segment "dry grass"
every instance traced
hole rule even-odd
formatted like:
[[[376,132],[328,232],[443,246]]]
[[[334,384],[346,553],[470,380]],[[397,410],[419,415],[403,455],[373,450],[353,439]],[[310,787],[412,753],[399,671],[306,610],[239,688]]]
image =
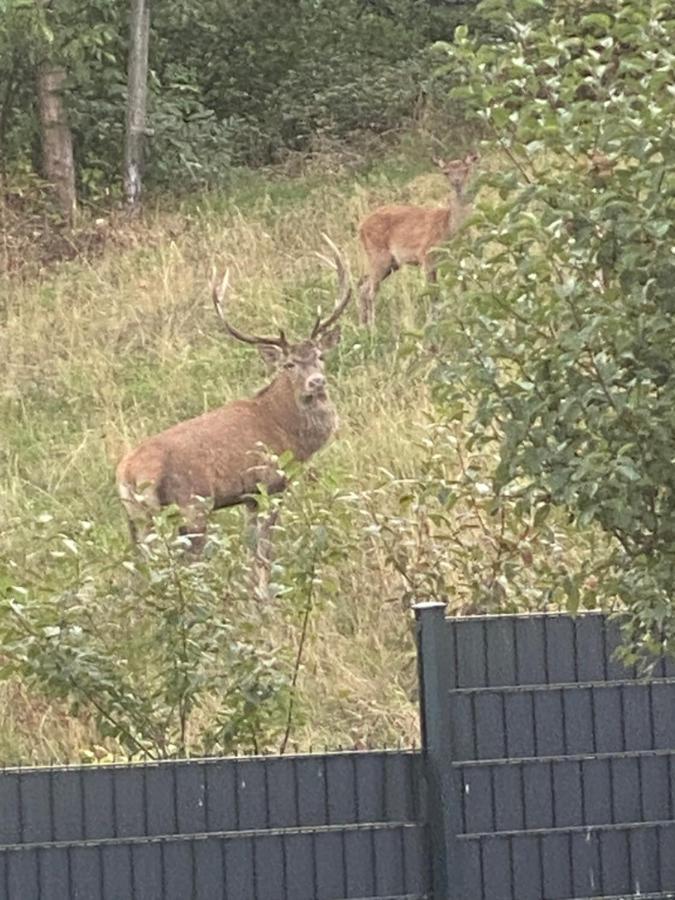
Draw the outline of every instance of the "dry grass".
[[[216,327],[207,290],[213,264],[231,267],[231,315],[243,328],[266,329],[278,324],[300,334],[320,302],[324,308],[333,301],[333,277],[316,258],[321,232],[327,232],[349,257],[355,277],[361,269],[355,226],[368,209],[384,201],[444,202],[444,183],[423,157],[394,155],[359,178],[345,171],[285,178],[260,175],[243,178],[229,194],[197,197],[174,210],[157,209],[93,260],[75,259],[29,281],[4,280],[5,318],[0,330],[0,399],[3,421],[0,534],[3,555],[19,560],[28,572],[42,558],[35,549],[36,516],[46,512],[65,522],[89,521],[103,553],[121,553],[128,536],[112,490],[114,465],[126,447],[151,432],[255,389],[266,376],[254,352],[228,342]],[[417,739],[414,663],[409,614],[393,601],[399,586],[382,555],[365,546],[340,571],[340,594],[319,604],[312,619],[300,682],[302,717],[292,736],[298,746],[406,742]],[[415,470],[416,439],[428,402],[425,381],[402,351],[402,333],[422,328],[432,306],[418,271],[407,269],[385,284],[378,305],[378,331],[372,338],[358,329],[354,309],[330,371],[342,424],[338,439],[317,457],[314,466],[328,498],[336,483],[349,490],[366,490],[381,479],[381,469],[403,474]],[[77,757],[92,740],[91,728],[11,681],[0,688],[0,758]],[[298,632],[286,619],[278,624],[275,640],[297,647]],[[221,514],[234,530],[241,526],[237,511]],[[289,504],[302,502],[302,489],[287,498]]]

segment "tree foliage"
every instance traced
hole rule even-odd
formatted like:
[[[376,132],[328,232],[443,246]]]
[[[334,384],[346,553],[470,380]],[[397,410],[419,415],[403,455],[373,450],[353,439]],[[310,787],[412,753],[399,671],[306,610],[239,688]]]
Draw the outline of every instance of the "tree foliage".
[[[259,164],[277,160],[288,150],[306,151],[318,137],[342,140],[355,131],[397,129],[415,110],[425,83],[423,60],[433,39],[449,36],[467,12],[414,0],[392,0],[385,4],[351,0],[338,4],[317,0],[195,0],[168,0],[154,16],[150,35],[149,162],[146,181],[152,186],[197,185],[219,180],[231,164]],[[119,188],[123,149],[128,41],[127,4],[77,0],[43,4],[33,0],[3,0],[5,14],[0,22],[0,149],[10,170],[37,168],[33,148],[37,132],[33,100],[33,70],[43,47],[68,70],[68,116],[74,132],[80,192],[98,197]]]
[[[605,552],[589,554],[577,570],[558,573],[570,606],[620,599],[630,637],[649,650],[675,637],[675,468],[675,369],[674,295],[675,119],[675,18],[672,4],[663,0],[599,0],[582,4],[520,0],[511,12],[488,0],[482,10],[500,22],[502,39],[484,45],[458,27],[454,44],[446,48],[454,72],[461,71],[461,85],[454,91],[483,125],[491,146],[499,151],[500,165],[484,176],[471,242],[448,281],[464,297],[459,317],[448,312],[439,333],[453,336],[453,351],[437,370],[437,397],[444,414],[464,423],[471,446],[482,448],[491,466],[492,513],[515,502],[541,525],[557,507],[580,532],[606,535]]]

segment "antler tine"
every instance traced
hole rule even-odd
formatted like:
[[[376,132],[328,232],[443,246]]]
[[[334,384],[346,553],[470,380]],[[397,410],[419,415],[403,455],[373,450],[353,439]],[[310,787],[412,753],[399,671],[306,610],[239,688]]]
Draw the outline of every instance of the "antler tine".
[[[327,319],[322,321],[320,313],[317,318],[311,333],[311,339],[315,338],[322,332],[334,324],[344,311],[351,297],[352,291],[349,270],[338,248],[326,234],[322,232],[322,237],[332,252],[334,258],[330,261],[321,254],[316,254],[323,260],[330,263],[336,270],[338,277],[338,299],[333,311]]]
[[[255,345],[260,344],[275,346],[286,349],[288,345],[284,332],[280,331],[279,337],[265,337],[245,334],[229,323],[225,316],[223,305],[225,296],[229,286],[229,268],[219,281],[215,276],[215,267],[212,291],[212,297],[216,313],[227,331],[234,338],[242,342]]]

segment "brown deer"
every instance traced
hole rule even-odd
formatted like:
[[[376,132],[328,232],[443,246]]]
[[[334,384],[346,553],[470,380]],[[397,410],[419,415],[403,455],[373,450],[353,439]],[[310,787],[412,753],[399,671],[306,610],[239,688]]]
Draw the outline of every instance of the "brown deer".
[[[272,381],[251,398],[237,400],[147,438],[121,460],[117,468],[117,489],[127,514],[133,541],[141,540],[152,530],[152,516],[162,508],[175,503],[184,517],[183,533],[188,535],[192,551],[200,552],[204,544],[209,511],[243,503],[253,513],[257,564],[264,566],[268,562],[269,532],[277,515],[273,514],[262,525],[258,522],[256,497],[262,485],[269,494],[285,490],[288,480],[277,464],[277,457],[289,451],[297,461],[306,461],[327,442],[337,427],[337,414],[328,394],[322,352],[338,344],[341,329],[335,324],[349,303],[351,292],[349,273],[337,248],[324,236],[331,248],[339,282],[338,300],[331,314],[323,320],[319,313],[308,340],[290,344],[282,330],[277,338],[244,334],[229,322],[223,309],[229,274],[213,284],[213,301],[217,313],[230,337],[258,347],[264,358],[278,370]]]
[[[388,205],[380,207],[367,216],[359,226],[359,236],[366,254],[369,273],[360,280],[360,317],[362,325],[374,325],[374,300],[382,281],[405,264],[422,266],[429,283],[435,283],[437,262],[434,251],[446,240],[457,232],[470,212],[471,205],[465,196],[465,189],[473,169],[480,156],[476,153],[470,153],[462,159],[448,161],[436,160],[437,164],[450,183],[451,190],[449,205],[438,208],[427,208],[408,205]]]

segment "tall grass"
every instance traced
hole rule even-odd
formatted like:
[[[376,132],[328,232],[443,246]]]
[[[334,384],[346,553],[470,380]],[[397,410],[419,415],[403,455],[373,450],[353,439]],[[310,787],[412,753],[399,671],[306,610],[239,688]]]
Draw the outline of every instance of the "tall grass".
[[[146,212],[142,223],[127,227],[98,259],[67,262],[34,280],[5,280],[6,314],[0,333],[2,433],[0,487],[0,538],[3,556],[16,562],[11,577],[58,581],[63,560],[50,554],[38,537],[47,516],[60,523],[90,522],[89,539],[103,557],[121,558],[127,549],[127,530],[114,490],[113,467],[126,448],[144,436],[256,389],[265,382],[266,372],[254,351],[228,340],[219,329],[210,304],[209,288],[212,266],[231,268],[230,317],[244,329],[267,331],[278,325],[301,337],[320,305],[327,310],[335,295],[334,275],[316,257],[324,231],[344,250],[356,278],[362,266],[356,236],[357,220],[381,201],[445,202],[445,185],[429,164],[428,155],[410,147],[356,172],[333,166],[289,177],[273,172],[234,177],[229,190],[195,197],[169,208],[161,202]],[[297,746],[413,741],[417,734],[413,648],[409,615],[398,600],[400,584],[383,555],[365,541],[335,566],[338,590],[327,592],[311,616],[299,679],[298,714],[290,737]],[[434,310],[419,271],[405,270],[386,282],[378,299],[378,327],[372,336],[358,327],[354,307],[345,319],[342,343],[329,363],[331,390],[342,420],[338,436],[311,462],[315,480],[300,481],[283,500],[290,517],[301,514],[309,490],[312,503],[330,507],[336,490],[357,494],[383,481],[383,473],[412,474],[420,455],[419,432],[429,408],[423,362],[415,351],[416,336]],[[40,759],[78,757],[94,738],[91,724],[11,680],[0,687],[0,757]],[[275,641],[295,653],[300,637],[297,617],[279,614],[267,609],[263,618]],[[230,510],[216,516],[227,531],[237,535],[244,525],[240,511]],[[259,611],[237,607],[231,615],[258,616]]]

